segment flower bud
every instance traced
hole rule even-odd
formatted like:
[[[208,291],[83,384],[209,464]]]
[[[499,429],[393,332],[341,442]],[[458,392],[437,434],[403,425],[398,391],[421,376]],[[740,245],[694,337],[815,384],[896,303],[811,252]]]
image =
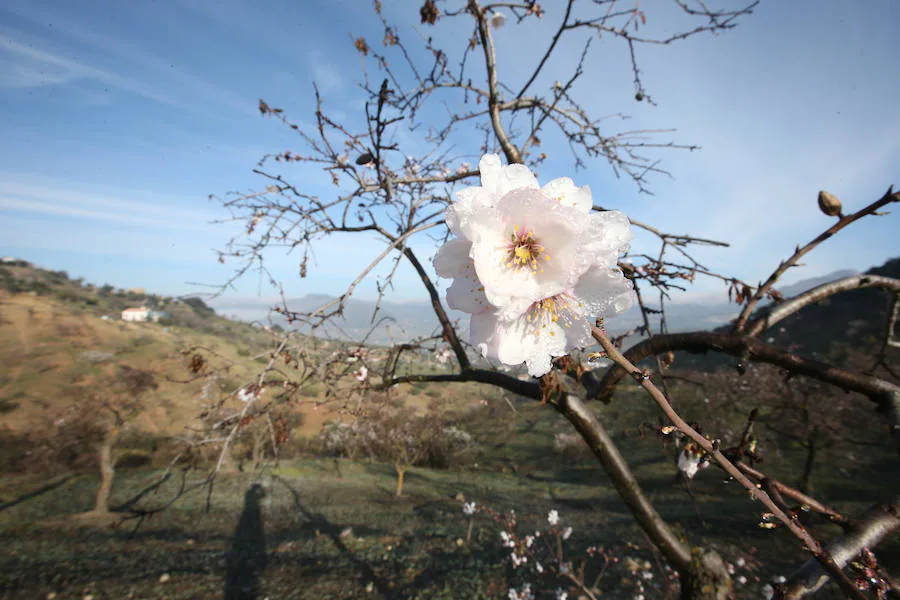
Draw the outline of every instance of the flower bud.
[[[825,215],[835,217],[842,217],[842,203],[836,196],[826,191],[820,191],[818,195],[818,204],[820,209]]]

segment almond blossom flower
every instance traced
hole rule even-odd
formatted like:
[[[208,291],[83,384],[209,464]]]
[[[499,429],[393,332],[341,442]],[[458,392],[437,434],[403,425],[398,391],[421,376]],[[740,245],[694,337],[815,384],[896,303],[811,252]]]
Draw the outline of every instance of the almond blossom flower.
[[[617,211],[593,212],[590,189],[576,186],[570,178],[555,179],[542,188],[525,165],[501,166],[498,155],[485,155],[479,163],[482,185],[461,190],[445,214],[448,227],[457,237],[440,248],[433,261],[437,275],[454,280],[446,294],[449,307],[471,314],[470,341],[483,355],[511,366],[526,363],[530,376],[541,376],[551,369],[551,359],[591,343],[590,318],[619,314],[632,304],[632,285],[617,267],[618,256],[625,251],[632,237],[627,218]]]
[[[693,479],[699,469],[700,457],[694,454],[689,452],[685,449],[678,455],[678,467],[687,479]]]
[[[547,519],[549,524],[552,526],[558,525],[559,521],[559,514],[557,510],[553,509],[553,510],[549,511]]]
[[[364,365],[357,370],[355,377],[356,381],[363,382],[368,379],[368,368]]]
[[[698,471],[709,467],[709,458],[694,442],[689,442],[680,453],[678,457],[678,468],[687,479],[692,479]],[[734,566],[729,563],[729,567],[733,570]]]
[[[535,597],[533,592],[532,592],[530,583],[524,583],[520,592],[514,588],[510,588],[508,594],[509,600],[534,600]]]

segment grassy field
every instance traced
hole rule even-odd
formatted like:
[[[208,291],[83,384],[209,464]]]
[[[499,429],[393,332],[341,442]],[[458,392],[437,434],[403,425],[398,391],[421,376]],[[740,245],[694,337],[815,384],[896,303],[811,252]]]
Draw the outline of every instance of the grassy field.
[[[210,493],[193,492],[141,524],[131,520],[112,528],[72,517],[91,508],[96,477],[82,476],[45,481],[32,477],[7,477],[0,487],[0,594],[4,598],[298,598],[501,598],[523,579],[508,566],[499,537],[500,526],[481,512],[475,517],[471,544],[464,543],[468,522],[461,512],[462,498],[499,511],[516,510],[522,531],[546,527],[546,512],[555,508],[575,532],[565,545],[567,559],[583,558],[588,545],[602,545],[614,555],[650,562],[654,578],[644,582],[646,597],[662,597],[666,574],[601,471],[589,462],[565,466],[540,441],[555,428],[555,419],[539,418],[540,406],[521,410],[512,421],[511,443],[495,449],[496,462],[466,473],[412,468],[403,498],[393,497],[394,474],[389,465],[326,459],[292,461],[258,474],[221,475]],[[746,561],[736,574],[748,580],[737,588],[739,597],[759,597],[761,585],[775,575],[788,573],[804,557],[787,533],[759,528],[749,498],[713,468],[700,474],[693,484],[696,508],[681,484],[675,484],[671,460],[654,440],[625,439],[623,445],[660,512],[694,543],[716,547],[730,562]],[[826,472],[815,481],[822,496],[852,514],[869,505],[882,479],[847,487],[845,478]],[[125,503],[157,480],[158,470],[121,471],[113,496],[113,505]],[[635,578],[618,564],[609,568],[599,583],[604,598],[635,597]],[[168,499],[178,487],[174,478],[136,505],[150,508]],[[884,565],[900,566],[900,544],[895,543],[878,553]],[[504,463],[531,464],[524,474],[502,473]],[[525,579],[553,591],[560,582],[531,575]],[[833,525],[815,528],[825,539],[839,532]]]

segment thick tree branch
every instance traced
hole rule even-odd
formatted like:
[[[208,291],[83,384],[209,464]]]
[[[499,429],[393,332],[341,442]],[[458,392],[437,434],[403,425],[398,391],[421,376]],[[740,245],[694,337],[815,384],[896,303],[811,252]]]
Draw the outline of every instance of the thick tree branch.
[[[865,549],[872,549],[900,530],[900,497],[896,497],[890,503],[876,505],[870,508],[863,517],[856,522],[849,532],[829,543],[826,548],[838,566],[843,567]],[[782,589],[783,597],[788,600],[797,600],[818,590],[827,582],[828,576],[815,559],[807,562],[792,574]]]
[[[557,405],[557,409],[578,431],[602,465],[620,496],[629,508],[637,522],[672,565],[680,572],[685,574],[691,570],[691,557],[690,548],[678,538],[654,508],[643,492],[627,463],[602,425],[590,409],[576,396],[566,393]]]
[[[900,280],[874,275],[860,274],[827,283],[816,287],[808,291],[776,305],[765,314],[749,322],[746,327],[747,336],[756,336],[773,326],[780,321],[805,307],[820,301],[835,294],[846,291],[869,288],[877,288],[886,290],[894,294],[900,294]]]
[[[488,82],[489,95],[488,104],[491,123],[495,136],[501,147],[509,164],[523,163],[521,154],[516,146],[510,141],[501,119],[501,99],[499,95],[499,84],[497,72],[495,51],[489,25],[483,10],[476,0],[469,0],[469,9],[476,21],[481,45],[483,49]]]

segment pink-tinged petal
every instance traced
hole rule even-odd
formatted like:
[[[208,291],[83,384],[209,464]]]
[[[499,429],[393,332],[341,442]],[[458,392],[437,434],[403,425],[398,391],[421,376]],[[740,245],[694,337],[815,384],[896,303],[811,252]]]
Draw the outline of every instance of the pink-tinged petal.
[[[508,194],[499,201],[494,214],[475,227],[478,231],[478,241],[474,240],[472,256],[479,276],[490,297],[494,293],[528,297],[533,300],[551,296],[572,287],[580,276],[594,260],[593,255],[581,251],[582,244],[593,240],[585,229],[594,222],[576,209],[561,206],[536,189],[519,189]],[[511,240],[524,233],[531,235],[538,249],[530,265],[512,265],[509,256]],[[599,232],[599,222],[594,228]]]
[[[460,277],[472,272],[470,253],[472,245],[468,240],[462,239],[454,239],[448,241],[442,246],[438,250],[433,260],[433,264],[436,272],[439,277],[448,278]]]

